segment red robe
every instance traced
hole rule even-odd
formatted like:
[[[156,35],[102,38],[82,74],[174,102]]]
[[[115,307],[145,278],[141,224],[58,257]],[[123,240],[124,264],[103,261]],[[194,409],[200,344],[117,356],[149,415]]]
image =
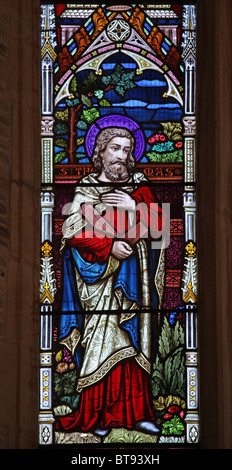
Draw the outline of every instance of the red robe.
[[[91,262],[96,262],[103,264],[106,262],[111,250],[114,239],[103,235],[100,237],[98,232],[98,236],[93,231],[92,227],[88,226],[76,236],[69,241],[70,246],[77,248],[85,260]],[[149,187],[144,186],[135,191],[132,196],[139,208],[139,203],[145,203],[148,209],[147,214],[142,210],[136,212],[136,223],[143,220],[149,227],[153,226],[153,230],[161,230],[164,219],[164,215],[162,209],[156,205],[150,209],[150,203],[156,203],[153,193]],[[120,210],[114,209],[114,220],[111,219],[112,212],[109,211],[104,214],[104,219],[108,221],[112,224],[119,235],[125,226],[125,232],[128,228],[128,223],[127,212],[120,212]]]

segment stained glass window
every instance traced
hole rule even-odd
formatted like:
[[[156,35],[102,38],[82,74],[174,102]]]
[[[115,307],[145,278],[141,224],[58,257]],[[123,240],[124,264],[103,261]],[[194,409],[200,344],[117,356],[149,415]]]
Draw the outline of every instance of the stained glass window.
[[[39,441],[41,445],[86,444],[114,445],[120,443],[135,443],[156,446],[197,446],[199,442],[199,428],[197,316],[197,281],[195,167],[196,112],[195,107],[196,83],[196,12],[195,3],[134,4],[126,5],[45,3],[41,5],[41,186],[40,385]]]

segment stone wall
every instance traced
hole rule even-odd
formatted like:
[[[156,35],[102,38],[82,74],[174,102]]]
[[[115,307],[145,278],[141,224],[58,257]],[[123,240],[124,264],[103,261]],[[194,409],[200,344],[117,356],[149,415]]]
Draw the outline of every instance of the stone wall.
[[[0,87],[0,176],[1,180],[0,187],[0,347],[1,369],[0,406],[0,448],[30,448],[37,447],[38,384],[39,344],[39,330],[38,326],[39,310],[38,297],[40,261],[39,205],[40,193],[40,75],[39,67],[40,51],[39,18],[40,14],[39,1],[15,0],[9,2],[0,2],[0,46],[1,64]]]
[[[204,448],[232,448],[232,333],[231,310],[232,275],[232,227],[231,222],[232,160],[232,68],[231,45],[232,23],[232,6],[230,0],[210,1],[199,1],[198,20],[199,31],[198,40],[198,124],[197,128],[198,142],[198,250],[199,266],[200,356],[201,396],[201,441]]]

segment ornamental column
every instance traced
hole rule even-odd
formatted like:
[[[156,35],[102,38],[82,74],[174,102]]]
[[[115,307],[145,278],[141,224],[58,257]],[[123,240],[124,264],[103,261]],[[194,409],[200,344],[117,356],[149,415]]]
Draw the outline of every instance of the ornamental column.
[[[185,114],[183,118],[184,132],[184,171],[185,185],[183,197],[183,201],[185,225],[185,247],[184,266],[182,282],[182,298],[186,306],[186,357],[185,359],[186,371],[187,401],[186,406],[186,439],[188,443],[199,443],[199,422],[198,377],[197,332],[197,267],[196,244],[196,193],[195,188],[196,178],[195,169],[196,147],[195,141],[196,129],[195,107],[196,99],[196,13],[194,5],[185,5],[183,9],[183,49],[182,58],[184,63],[185,73],[185,97],[184,106]]]
[[[40,401],[39,424],[39,442],[41,445],[53,443],[53,425],[54,419],[52,409],[52,325],[53,305],[55,296],[57,289],[52,250],[53,244],[53,212],[54,204],[53,181],[53,127],[54,123],[53,114],[53,64],[56,57],[54,50],[56,44],[55,19],[54,5],[42,5],[41,10],[41,72],[42,100],[41,104],[42,110],[41,137],[41,171],[42,179],[41,202],[41,263],[40,286],[40,309],[41,313],[40,320]]]

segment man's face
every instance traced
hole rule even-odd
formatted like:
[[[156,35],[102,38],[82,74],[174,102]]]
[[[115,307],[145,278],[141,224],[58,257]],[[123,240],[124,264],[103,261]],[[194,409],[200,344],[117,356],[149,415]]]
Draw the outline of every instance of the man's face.
[[[129,139],[125,137],[115,137],[109,141],[104,151],[100,152],[102,159],[102,164],[104,173],[106,177],[112,181],[124,181],[128,178],[129,174],[127,164],[128,155],[131,149],[131,143]]]

